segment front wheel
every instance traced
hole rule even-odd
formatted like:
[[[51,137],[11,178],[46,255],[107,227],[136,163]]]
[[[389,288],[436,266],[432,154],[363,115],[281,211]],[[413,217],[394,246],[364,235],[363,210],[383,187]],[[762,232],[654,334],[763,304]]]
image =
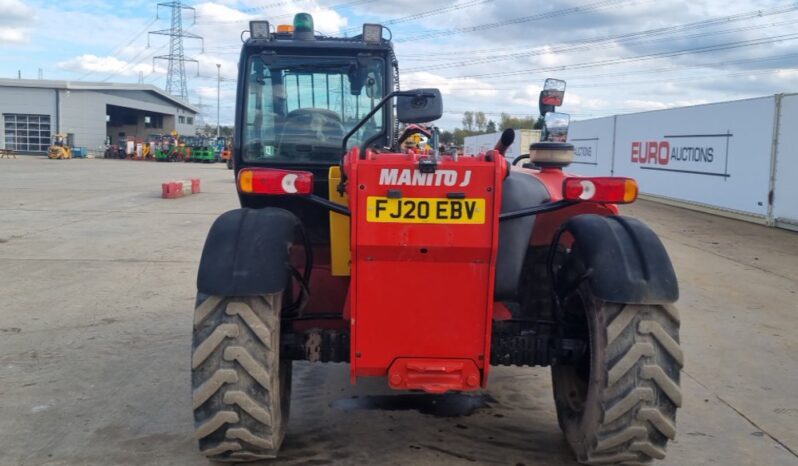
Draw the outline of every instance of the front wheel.
[[[676,437],[675,414],[682,401],[680,379],[683,357],[679,342],[679,318],[677,309],[671,305],[642,305],[604,302],[593,295],[585,276],[591,272],[571,261],[565,261],[569,271],[560,274],[558,290],[561,306],[561,320],[567,336],[587,342],[587,349],[580,360],[565,365],[553,364],[552,369],[554,396],[559,422],[569,444],[581,463],[591,465],[624,463],[642,463],[664,458],[667,441]]]
[[[231,297],[198,295],[195,313],[191,363],[195,433],[202,454],[214,461],[244,461],[275,458],[283,440],[288,419],[291,383],[291,361],[280,360],[280,311],[282,292],[252,297]]]

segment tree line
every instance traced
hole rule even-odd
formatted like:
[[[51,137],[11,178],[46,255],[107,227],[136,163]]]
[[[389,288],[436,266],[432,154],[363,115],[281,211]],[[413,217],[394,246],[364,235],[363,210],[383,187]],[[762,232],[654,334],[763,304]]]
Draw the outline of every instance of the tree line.
[[[196,136],[216,137],[217,133],[217,127],[214,125],[206,124],[201,126],[197,126],[196,131]],[[234,129],[233,126],[226,126],[222,125],[220,128],[220,135],[223,137],[232,137],[234,133]]]
[[[447,130],[441,132],[441,142],[445,144],[454,144],[461,147],[464,143],[464,138],[468,136],[483,134],[488,134],[503,131],[508,128],[517,129],[542,129],[542,120],[533,116],[523,117],[515,117],[507,113],[501,113],[498,123],[493,120],[488,118],[484,112],[465,111],[461,121],[462,127],[455,128],[451,131]]]

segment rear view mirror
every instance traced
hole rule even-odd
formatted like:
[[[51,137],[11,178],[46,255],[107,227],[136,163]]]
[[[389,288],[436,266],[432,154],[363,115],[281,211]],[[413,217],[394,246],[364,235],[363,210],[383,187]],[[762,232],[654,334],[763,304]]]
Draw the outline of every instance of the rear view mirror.
[[[568,129],[570,121],[570,115],[565,113],[551,112],[545,115],[545,141],[550,142],[566,142],[567,138]]]
[[[442,97],[439,89],[417,89],[410,91],[404,91],[397,98],[397,119],[403,123],[421,123],[430,122],[441,118],[443,112]]]
[[[555,107],[562,105],[566,86],[566,81],[550,78],[545,81],[544,87],[540,94],[539,101],[539,106],[540,114],[544,115],[555,110]]]

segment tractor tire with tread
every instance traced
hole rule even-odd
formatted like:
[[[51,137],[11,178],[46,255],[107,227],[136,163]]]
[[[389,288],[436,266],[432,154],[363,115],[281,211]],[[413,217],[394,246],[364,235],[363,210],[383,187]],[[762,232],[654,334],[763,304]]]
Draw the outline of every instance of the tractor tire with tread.
[[[248,297],[209,296],[199,293],[195,311],[192,350],[192,394],[196,436],[201,453],[213,461],[247,461],[275,458],[283,440],[288,420],[291,382],[291,361],[280,360],[280,310],[282,293]]]
[[[676,437],[675,415],[683,400],[679,383],[684,356],[679,344],[679,314],[673,305],[648,305],[613,303],[603,301],[594,296],[585,279],[569,293],[560,297],[565,318],[574,317],[582,308],[583,333],[590,345],[582,364],[552,366],[553,388],[559,423],[579,462],[590,465],[617,464],[641,464],[664,458],[667,441]]]

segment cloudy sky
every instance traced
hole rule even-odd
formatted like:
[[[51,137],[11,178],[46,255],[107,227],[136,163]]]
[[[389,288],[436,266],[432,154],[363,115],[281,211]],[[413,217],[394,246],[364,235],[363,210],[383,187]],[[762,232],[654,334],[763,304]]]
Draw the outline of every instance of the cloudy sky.
[[[537,115],[537,95],[546,76],[569,81],[563,110],[577,119],[798,91],[798,3],[781,0],[570,0],[547,2],[525,0],[247,0],[184,1],[196,11],[196,23],[188,10],[183,18],[189,32],[204,37],[204,52],[198,40],[185,39],[186,54],[200,64],[187,63],[191,103],[201,106],[209,122],[216,123],[216,64],[222,64],[222,124],[232,122],[237,57],[240,47],[240,33],[250,19],[267,19],[275,23],[289,23],[294,13],[305,11],[314,15],[316,29],[328,34],[357,35],[363,22],[380,22],[390,26],[400,64],[403,88],[426,86],[442,89],[446,114],[440,125],[448,129],[458,124],[465,110],[483,111],[496,121],[502,111],[516,116]],[[162,7],[156,19],[156,1],[132,0],[104,1],[74,0],[0,0],[0,77],[36,78],[57,79],[115,82],[145,82],[164,87],[166,62],[154,62],[151,57],[168,53],[168,37],[146,33],[169,28],[169,10]]]

